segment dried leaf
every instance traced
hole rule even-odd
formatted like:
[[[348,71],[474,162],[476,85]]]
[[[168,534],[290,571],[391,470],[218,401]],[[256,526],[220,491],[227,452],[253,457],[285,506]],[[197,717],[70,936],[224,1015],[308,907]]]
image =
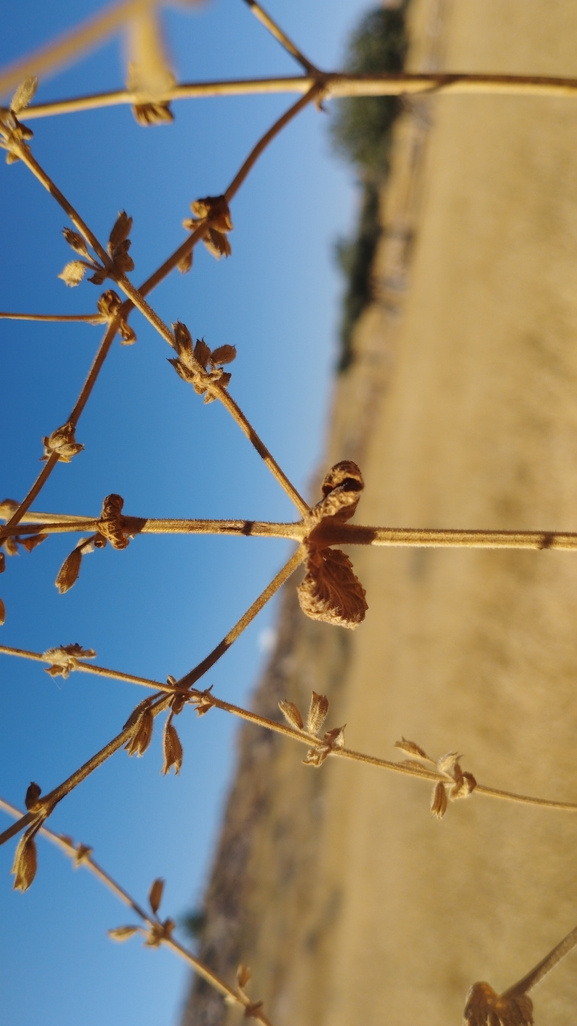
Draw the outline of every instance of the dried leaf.
[[[158,125],[170,123],[174,122],[174,116],[171,110],[169,102],[151,102],[143,104],[134,104],[132,109],[136,122],[145,127],[152,125]],[[177,265],[181,270],[181,264]]]
[[[193,250],[191,249],[183,256],[177,265],[178,269],[180,273],[184,274],[189,272],[192,266],[193,262]]]
[[[93,849],[92,847],[79,843],[75,850],[74,866],[76,869],[89,859]]]
[[[107,248],[110,255],[113,256],[116,249],[128,239],[133,223],[133,219],[127,215],[125,211],[120,211],[110,234]]]
[[[326,745],[319,745],[319,746],[309,749],[306,756],[301,762],[305,765],[310,765],[316,768],[320,767],[324,762],[330,753],[330,746]]]
[[[454,769],[458,763],[459,755],[457,752],[449,752],[437,760],[437,767],[440,772],[452,776]]]
[[[213,366],[227,364],[233,362],[237,355],[237,351],[235,346],[224,344],[213,351],[210,357],[210,361]]]
[[[240,964],[237,970],[236,977],[238,987],[243,990],[250,980],[252,975],[250,968],[244,964]]]
[[[402,737],[400,742],[395,742],[394,746],[408,754],[424,760],[431,761],[422,748],[415,743]]]
[[[27,830],[19,842],[16,849],[13,865],[11,872],[15,875],[15,879],[13,889],[25,892],[30,886],[34,879],[37,869],[37,854],[34,836],[38,829],[36,825]]]
[[[433,791],[431,805],[431,811],[434,816],[439,819],[442,819],[445,814],[447,807],[447,796],[445,786],[442,782],[438,782]]]
[[[131,326],[125,321],[121,319],[119,326],[119,330],[121,337],[121,345],[132,345],[138,340],[135,332]]]
[[[218,260],[222,256],[227,257],[231,255],[231,246],[226,235],[214,228],[210,228],[203,238],[203,241],[208,251]]]
[[[7,555],[11,557],[18,555],[18,544],[16,538],[13,536],[9,536],[4,539],[4,548]]]
[[[65,593],[72,588],[78,578],[81,566],[82,558],[82,552],[79,548],[75,548],[64,561],[58,573],[55,584],[61,594]]]
[[[197,360],[205,370],[211,358],[211,351],[210,349],[203,339],[197,339],[194,349],[194,355]]]
[[[183,753],[182,745],[175,727],[168,719],[165,725],[163,740],[164,762],[162,772],[164,775],[168,774],[173,765],[175,768],[175,774],[178,775],[182,766]]]
[[[63,234],[66,241],[74,250],[85,257],[90,260],[92,259],[85,240],[79,233],[65,227],[63,230]]]
[[[292,702],[285,700],[281,700],[278,704],[281,711],[290,725],[296,729],[303,730],[304,728],[303,720],[300,712],[297,706]]]
[[[108,935],[111,939],[117,942],[124,942],[139,932],[139,927],[135,926],[127,925],[107,930]]]
[[[338,750],[344,748],[345,744],[345,737],[344,733],[345,729],[345,724],[342,727],[334,728],[330,731],[326,732],[323,740],[330,746],[331,750]]]
[[[36,782],[31,782],[26,792],[25,799],[25,806],[30,812],[36,804],[41,794],[41,788]]]
[[[80,284],[84,277],[88,268],[86,264],[80,260],[76,260],[68,263],[58,277],[64,281],[67,286],[74,287]],[[89,279],[94,281],[94,278]]]
[[[25,79],[17,88],[10,103],[10,109],[17,115],[28,106],[32,100],[36,92],[38,85],[38,79],[35,75]]]
[[[0,626],[4,624],[5,623],[6,615],[6,610],[5,605],[2,599],[0,599]]]
[[[327,696],[319,695],[313,690],[307,718],[307,731],[313,734],[317,734],[321,727],[328,713],[329,703]]]
[[[148,896],[149,903],[153,913],[156,915],[161,904],[165,880],[158,878],[153,881]]]
[[[30,552],[37,546],[49,537],[48,534],[36,534],[19,538],[19,542],[26,551]]]
[[[464,1026],[533,1026],[533,1003],[527,994],[521,994],[514,996],[498,995],[487,982],[478,982],[471,987],[467,996],[464,1014]]]
[[[91,282],[96,285],[101,285],[107,277],[108,273],[106,269],[102,267],[98,267],[95,271],[88,279]]]
[[[352,569],[351,561],[340,549],[318,548],[313,544],[309,544],[309,557],[306,562],[307,573],[297,590],[301,609],[310,618],[353,629],[364,620],[368,606],[365,597],[365,591]]]
[[[475,777],[469,772],[463,772],[460,777],[460,778],[450,790],[449,793],[449,798],[454,801],[455,800],[468,797],[473,791],[476,788],[477,784]]]
[[[152,713],[149,708],[145,708],[139,715],[134,725],[133,733],[125,746],[125,748],[130,756],[135,755],[141,757],[145,752],[150,744],[152,737],[154,725],[154,718]]]

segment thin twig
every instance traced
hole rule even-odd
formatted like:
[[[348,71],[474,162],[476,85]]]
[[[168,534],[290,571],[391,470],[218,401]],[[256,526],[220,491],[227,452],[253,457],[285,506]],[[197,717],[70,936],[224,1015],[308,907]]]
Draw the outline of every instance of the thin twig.
[[[68,421],[75,428],[95,384],[101,369],[113,343],[119,324],[118,318],[114,318],[108,326],[92,364],[77,401]],[[25,498],[13,513],[3,528],[0,528],[0,539],[9,536],[13,528],[15,528],[26,513],[48,479],[59,459],[58,452],[52,452]]]
[[[515,997],[527,993],[543,980],[559,963],[567,954],[577,946],[577,927],[576,927],[558,944],[534,967],[515,984],[502,994],[503,998]]]
[[[231,201],[252,168],[263,151],[281,130],[307,105],[323,92],[323,84],[315,81],[304,97],[291,106],[270,128],[257,143],[224,193],[227,202]]]
[[[323,76],[323,90],[325,99],[364,96],[393,96],[419,93],[536,96],[575,96],[577,92],[577,78],[456,73],[409,73],[351,74],[327,71]],[[166,100],[180,100],[227,95],[254,95],[284,93],[305,93],[315,84],[315,76],[308,75],[212,81],[176,84],[166,95]],[[130,90],[115,90],[32,105],[26,110],[26,120],[118,105],[132,105],[137,98]]]
[[[308,60],[281,28],[277,24],[272,18],[257,2],[257,0],[243,0],[251,8],[252,12],[256,17],[274,37],[301,65],[308,74],[313,75],[318,75],[319,71],[314,64]]]
[[[170,695],[185,694],[193,698],[207,694],[190,686],[185,678],[172,685],[111,669],[93,665],[78,658],[73,669],[86,673],[131,683]],[[269,730],[283,735],[308,746],[319,745],[319,738],[303,730],[298,730],[284,723],[264,717],[256,713],[220,699],[210,692],[210,702],[214,707]],[[330,756],[363,763],[402,774],[434,782],[447,782],[447,776],[420,764],[410,765],[380,758],[343,747],[331,750]],[[555,810],[577,812],[577,803],[537,798],[493,788],[477,783],[474,793],[501,800]],[[40,662],[51,662],[43,654],[26,650],[0,645],[0,653]]]
[[[98,313],[77,315],[49,314],[34,314],[22,313],[0,312],[0,319],[5,319],[62,323],[67,322],[86,322],[92,324],[103,323],[103,317]]]
[[[39,832],[75,861],[77,866],[83,866],[95,875],[122,902],[134,911],[150,929],[161,924],[158,917],[152,916],[96,862],[89,850],[84,845],[75,846],[72,840],[65,836],[57,834],[45,826],[41,826]],[[167,935],[162,935],[161,943],[173,950],[193,967],[198,974],[222,994],[242,1007],[246,1008],[253,1007],[250,999],[235,990],[180,943]],[[0,809],[17,818],[23,815],[21,811],[0,797]],[[255,1008],[250,1015],[266,1026],[273,1026],[260,1008]]]

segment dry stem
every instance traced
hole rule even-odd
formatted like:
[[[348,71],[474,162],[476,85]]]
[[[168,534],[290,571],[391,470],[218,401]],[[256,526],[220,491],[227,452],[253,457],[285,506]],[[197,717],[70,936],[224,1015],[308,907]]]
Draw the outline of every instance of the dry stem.
[[[319,75],[319,71],[314,64],[308,60],[272,18],[257,2],[257,0],[245,0],[245,3],[251,8],[252,12],[256,17],[288,52],[301,64],[305,71],[312,75]]]
[[[325,72],[323,76],[323,92],[326,99],[356,96],[380,96],[426,94],[456,94],[542,96],[575,96],[577,92],[577,79],[547,76],[451,73],[383,73],[378,75],[346,74],[338,72]],[[176,84],[167,94],[166,100],[177,100],[226,95],[251,95],[281,93],[305,93],[315,84],[316,75],[307,75],[185,83]],[[32,105],[26,111],[26,120],[124,104],[131,105],[137,98],[129,90],[116,90]]]
[[[188,679],[195,671],[183,678],[174,685],[166,684],[150,679],[94,665],[78,659],[75,667],[78,671],[136,684],[170,696],[183,693],[191,698],[204,696],[203,692],[191,686]],[[210,700],[215,707],[261,727],[283,735],[308,746],[319,744],[319,737],[302,730],[298,730],[284,723],[273,720],[218,698],[211,693]],[[394,762],[343,747],[331,751],[330,756],[343,758],[433,782],[446,782],[446,776],[425,766]],[[477,783],[474,793],[497,799],[562,811],[577,812],[577,803],[538,798],[493,788]],[[40,662],[50,662],[42,653],[0,645],[0,653]]]
[[[0,312],[0,319],[22,320],[48,322],[85,322],[93,324],[101,323],[103,320],[102,316],[96,312],[90,314],[76,315],[52,314],[35,314],[4,312]]]
[[[231,987],[220,977],[177,941],[168,936],[163,936],[161,943],[173,950],[193,967],[198,974],[222,994],[242,1007],[247,1008],[251,1007],[251,1001]],[[126,905],[131,908],[150,929],[160,924],[158,917],[152,916],[95,861],[90,853],[84,853],[78,864],[87,868]],[[65,836],[58,835],[43,825],[39,832],[77,862],[79,851],[73,842]],[[17,808],[0,797],[0,809],[17,818],[23,815]],[[256,1009],[250,1014],[265,1026],[273,1026],[261,1010]]]

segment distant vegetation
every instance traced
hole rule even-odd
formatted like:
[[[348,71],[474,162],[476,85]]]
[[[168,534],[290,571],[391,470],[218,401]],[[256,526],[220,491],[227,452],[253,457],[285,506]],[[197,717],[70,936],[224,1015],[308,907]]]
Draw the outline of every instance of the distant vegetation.
[[[372,298],[371,269],[380,233],[378,221],[379,190],[387,176],[393,124],[401,109],[401,101],[395,97],[359,97],[340,100],[331,128],[332,139],[337,152],[355,165],[363,192],[358,229],[353,239],[339,241],[336,248],[337,258],[347,280],[340,332],[341,346],[338,370],[344,372],[353,360],[352,333],[355,323]],[[403,70],[407,48],[406,15],[409,0],[405,0],[396,8],[378,8],[366,14],[350,41],[344,69],[354,73],[374,73]]]

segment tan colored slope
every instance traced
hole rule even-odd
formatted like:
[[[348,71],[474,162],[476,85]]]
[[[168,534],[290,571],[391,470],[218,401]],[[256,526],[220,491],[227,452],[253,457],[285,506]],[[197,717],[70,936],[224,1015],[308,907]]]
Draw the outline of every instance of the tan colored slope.
[[[338,389],[328,460],[359,456],[367,485],[356,519],[400,526],[577,529],[577,102],[569,100],[469,96],[436,99],[406,214],[417,234],[401,260],[409,273],[406,293],[394,288],[390,231],[381,248],[376,270],[378,302],[365,316],[357,335],[358,362]],[[242,891],[234,953],[252,965],[256,988],[276,1026],[444,1026],[460,1022],[467,986],[483,978],[500,990],[511,984],[577,923],[577,816],[475,797],[451,806],[440,824],[428,813],[429,785],[331,759],[319,771],[300,766],[300,752],[281,739],[270,746],[260,771],[252,769],[261,791],[244,834],[248,844],[237,885]],[[436,756],[456,747],[483,784],[577,801],[577,558],[562,552],[466,552],[357,549],[351,553],[371,606],[366,621],[353,635],[303,621],[294,610],[284,672],[275,685],[296,701],[315,685],[329,688],[335,709],[331,725],[347,721],[347,745],[387,757],[402,733]],[[577,75],[577,6],[568,0],[458,0],[434,7],[443,13],[443,61],[446,69]],[[534,993],[537,1026],[564,1026],[577,1018],[577,952]],[[383,199],[385,227],[393,223],[408,170],[407,141],[414,129],[407,118],[399,128],[392,187]],[[423,67],[422,38],[433,8],[432,0],[415,0],[413,67]],[[198,1005],[188,1022],[213,1022]]]

